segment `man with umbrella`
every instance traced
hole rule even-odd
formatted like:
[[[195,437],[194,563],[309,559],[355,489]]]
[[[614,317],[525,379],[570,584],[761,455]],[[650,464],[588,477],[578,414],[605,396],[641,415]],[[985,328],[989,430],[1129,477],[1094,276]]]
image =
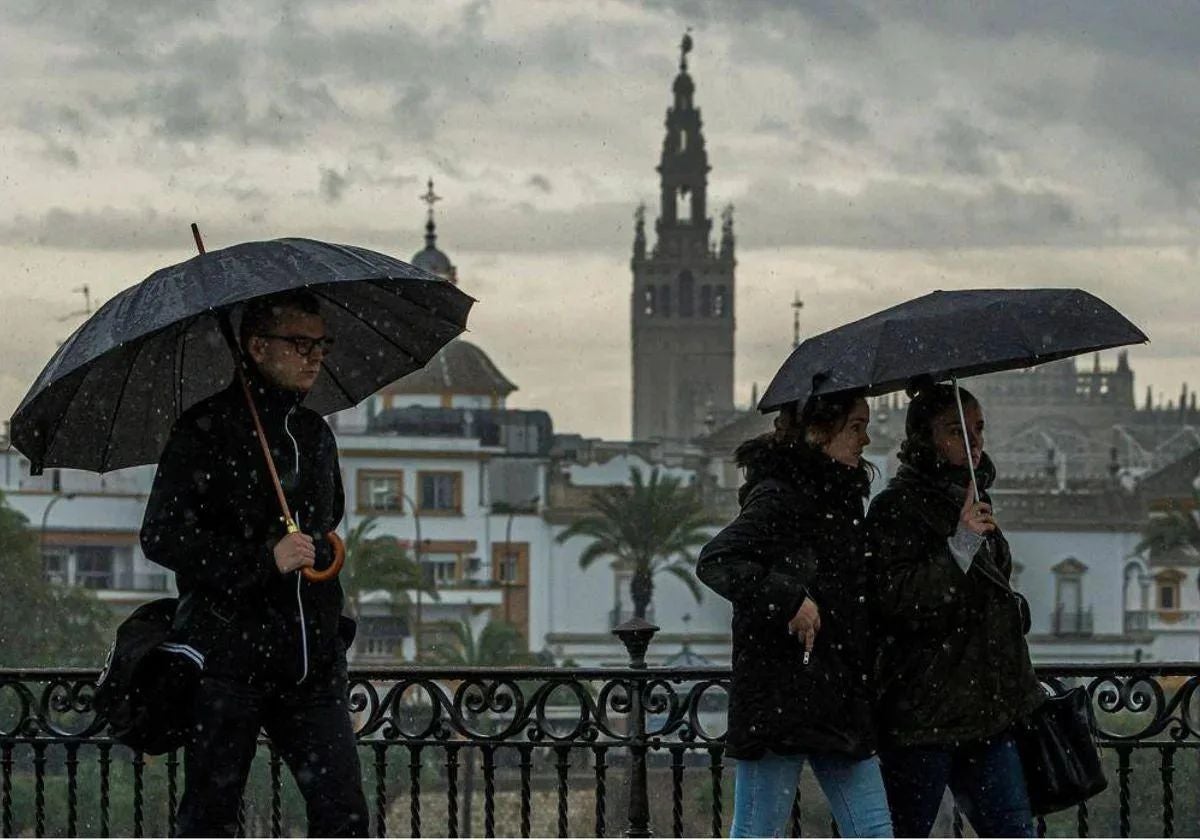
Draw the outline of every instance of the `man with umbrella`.
[[[314,583],[300,575],[305,567],[326,568],[332,561],[330,546],[321,535],[335,528],[343,516],[343,493],[334,436],[322,416],[300,404],[316,381],[331,343],[317,298],[302,290],[252,300],[244,310],[240,331],[247,381],[286,497],[301,530],[286,534],[240,381],[186,411],[175,424],[158,467],[141,534],[145,556],[175,572],[181,598],[172,639],[203,656],[203,671],[195,698],[195,727],[185,749],[185,788],[177,818],[180,836],[232,836],[238,828],[238,802],[263,728],[288,765],[306,801],[310,834],[317,836],[366,836],[369,821],[348,707],[345,650],[353,636],[353,625],[341,615],[343,592],[336,578]]]
[[[200,256],[162,269],[112,298],[68,339],[51,358],[12,417],[12,444],[29,459],[33,475],[53,466],[103,472],[141,464],[160,463],[141,536],[146,556],[175,571],[180,595],[171,638],[153,648],[198,665],[202,676],[194,697],[197,721],[185,757],[186,786],[178,827],[183,834],[228,835],[237,829],[237,803],[263,727],[293,771],[307,804],[312,835],[366,835],[368,821],[348,712],[345,653],[354,625],[340,617],[343,597],[336,576],[344,556],[334,530],[343,516],[343,495],[334,437],[320,416],[355,405],[384,386],[424,366],[440,348],[463,331],[474,300],[451,283],[384,254],[358,247],[298,238],[244,243],[206,254],[196,225],[192,228]],[[144,685],[119,702],[135,721],[153,714],[157,696]],[[242,312],[239,347],[229,315]],[[339,352],[329,354],[336,332]]]

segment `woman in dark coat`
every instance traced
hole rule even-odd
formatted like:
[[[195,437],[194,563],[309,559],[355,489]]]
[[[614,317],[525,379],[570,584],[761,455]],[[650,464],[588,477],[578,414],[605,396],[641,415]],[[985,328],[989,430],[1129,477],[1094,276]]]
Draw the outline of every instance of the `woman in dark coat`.
[[[866,594],[870,576],[863,557],[864,501],[870,485],[870,470],[861,457],[868,440],[869,408],[862,397],[839,395],[811,399],[799,414],[794,404],[781,411],[776,432],[742,443],[736,458],[747,474],[739,495],[742,512],[701,551],[696,573],[703,582],[733,604],[733,673],[726,752],[737,759],[732,836],[784,836],[803,763],[810,762],[826,795],[842,836],[892,837],[890,817],[875,752],[873,662]]]
[[[983,450],[983,413],[977,399],[961,390],[967,431],[965,443],[952,385],[929,385],[916,394],[908,409],[899,473],[871,503],[868,524],[873,559],[879,571],[876,602],[879,618],[881,701],[879,717],[883,773],[897,833],[901,836],[929,836],[947,783],[978,836],[1032,836],[1032,818],[1022,769],[1010,731],[1014,723],[1034,710],[1045,698],[1032,668],[1024,635],[1028,630],[1028,606],[1008,585],[1013,565],[1008,543],[996,524],[987,492],[996,470]],[[976,503],[967,468],[968,445],[981,497]]]

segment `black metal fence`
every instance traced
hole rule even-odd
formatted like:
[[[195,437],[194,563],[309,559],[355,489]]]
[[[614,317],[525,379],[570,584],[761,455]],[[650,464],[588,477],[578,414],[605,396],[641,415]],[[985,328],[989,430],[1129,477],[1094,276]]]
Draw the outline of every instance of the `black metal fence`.
[[[619,630],[630,652],[630,667],[619,669],[473,669],[395,668],[352,671],[351,693],[374,836],[577,836],[722,835],[728,831],[732,774],[722,746],[729,674],[727,669],[658,669],[645,667],[644,654],[654,629],[631,621]],[[90,670],[0,670],[0,826],[5,836],[134,836],[170,834],[182,781],[181,755],[146,757],[113,743],[90,706],[96,672]],[[1041,836],[1164,836],[1200,834],[1200,700],[1200,664],[1048,666],[1038,670],[1052,692],[1085,684],[1095,705],[1100,741],[1110,772],[1110,789],[1082,807],[1037,823]],[[304,831],[303,803],[278,757],[264,741],[241,806],[246,835],[286,836]],[[793,833],[827,835],[833,831],[820,791],[806,772],[793,811]],[[949,806],[935,831],[960,837],[965,830],[961,817]]]

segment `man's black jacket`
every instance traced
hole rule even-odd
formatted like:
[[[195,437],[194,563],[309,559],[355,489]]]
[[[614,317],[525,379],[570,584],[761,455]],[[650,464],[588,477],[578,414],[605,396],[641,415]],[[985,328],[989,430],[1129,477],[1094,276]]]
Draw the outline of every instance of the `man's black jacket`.
[[[280,574],[274,562],[273,547],[287,533],[240,384],[236,384],[189,409],[176,422],[158,468],[141,531],[142,548],[147,558],[174,571],[181,600],[174,627],[174,640],[190,644],[205,655],[205,673],[255,685],[295,683],[338,664],[348,640],[338,638],[343,592],[337,579],[317,584],[302,579],[299,573]],[[332,555],[323,535],[337,526],[343,515],[343,493],[335,438],[322,416],[299,405],[303,395],[271,387],[252,374],[252,391],[289,505],[301,529],[317,542],[317,569],[327,567]]]
[[[868,519],[870,542],[879,571],[877,603],[881,657],[880,735],[885,747],[940,746],[994,736],[1032,712],[1044,700],[1024,636],[1029,626],[1027,606],[1009,587],[1013,561],[1007,541],[999,529],[988,536],[965,574],[957,564],[946,542],[956,529],[968,482],[965,468],[929,467],[921,470],[906,464],[871,504]],[[986,457],[976,473],[983,500],[996,472]]]
[[[759,759],[769,750],[778,754],[833,753],[862,758],[874,752],[874,655],[871,642],[869,609],[870,573],[863,555],[864,501],[870,482],[865,470],[841,465],[802,443],[789,445],[766,437],[743,443],[736,455],[748,474],[740,493],[741,513],[702,549],[696,573],[705,584],[733,603],[733,674],[727,738],[729,756],[740,759]],[[819,607],[821,624],[809,664],[803,664],[804,644],[788,631],[788,624],[807,596]]]

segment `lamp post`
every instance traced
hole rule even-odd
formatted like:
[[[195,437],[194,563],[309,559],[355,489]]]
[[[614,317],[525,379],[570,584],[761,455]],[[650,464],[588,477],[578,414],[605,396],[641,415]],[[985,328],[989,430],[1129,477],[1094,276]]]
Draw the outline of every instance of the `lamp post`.
[[[419,577],[417,582],[415,618],[413,629],[414,649],[414,658],[419,660],[420,650],[420,629],[422,618],[422,596],[425,570],[422,560],[422,548],[421,525],[419,511],[412,499],[407,493],[400,491],[401,500],[407,505],[413,516],[415,533],[415,558]]]
[[[56,492],[52,497],[45,507],[41,521],[39,536],[39,550],[43,567],[43,575],[45,572],[45,547],[48,519],[50,512],[57,502],[64,499],[70,500],[75,498],[77,494],[73,492],[64,493]]]

